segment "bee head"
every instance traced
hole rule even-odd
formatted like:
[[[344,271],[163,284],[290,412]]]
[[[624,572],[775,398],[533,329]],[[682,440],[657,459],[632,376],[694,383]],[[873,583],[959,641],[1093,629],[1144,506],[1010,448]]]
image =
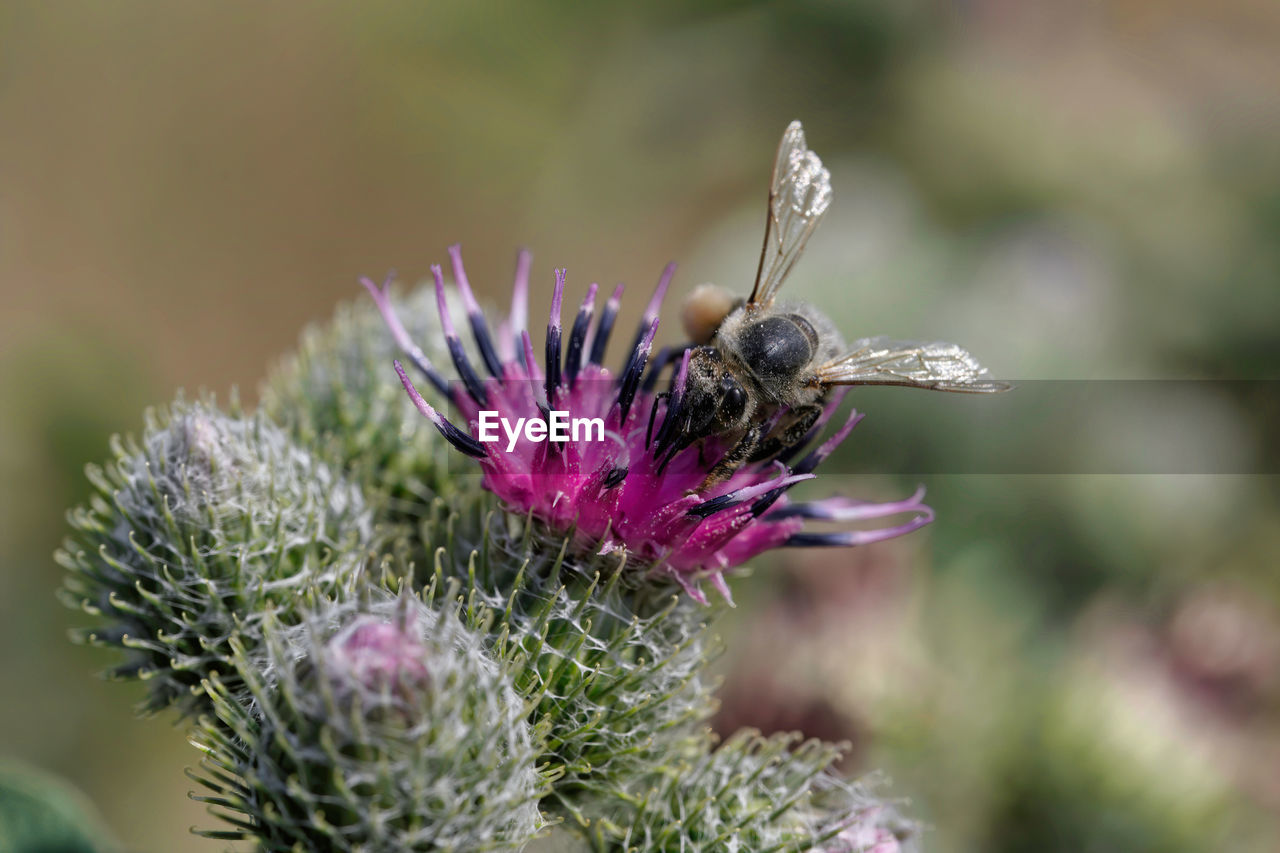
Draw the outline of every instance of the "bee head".
[[[681,403],[681,431],[691,440],[737,428],[746,413],[749,395],[737,378],[727,368],[719,351],[712,347],[704,346],[694,349],[690,358],[688,374]]]

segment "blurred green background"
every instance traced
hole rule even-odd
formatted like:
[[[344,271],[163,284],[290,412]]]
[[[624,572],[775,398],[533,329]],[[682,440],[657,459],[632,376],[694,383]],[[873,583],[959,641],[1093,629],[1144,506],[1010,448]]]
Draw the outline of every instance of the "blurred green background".
[[[573,294],[592,281],[630,283],[632,313],[667,259],[679,260],[678,290],[707,279],[745,289],[755,268],[768,166],[782,128],[797,117],[832,171],[837,199],[788,288],[826,308],[846,333],[951,339],[969,346],[1002,377],[1032,379],[1276,379],[1280,352],[1280,5],[1262,0],[1008,3],[863,0],[614,4],[447,2],[220,4],[9,0],[0,9],[0,753],[78,786],[127,850],[220,850],[186,832],[207,820],[180,771],[196,759],[172,719],[133,720],[139,690],[91,678],[107,661],[65,640],[73,616],[54,600],[64,508],[86,496],[82,466],[106,456],[109,433],[138,429],[143,406],[203,388],[252,396],[268,365],[341,300],[356,298],[358,275],[420,278],[460,240],[473,284],[495,301],[505,295],[516,247],[532,247],[543,306],[553,266],[568,266]],[[1280,499],[1276,476],[963,475],[824,477],[819,487],[868,498],[898,496],[924,481],[939,520],[920,534],[859,550],[781,555],[735,585],[740,605],[725,623],[723,729],[747,724],[852,740],[851,774],[881,769],[929,828],[924,846],[933,851],[1273,851],[1280,848]],[[1276,466],[1277,440],[1249,386],[1209,385],[1195,407],[1137,407],[1120,419],[1071,410],[1043,453],[1086,472],[1173,429],[1196,446],[1224,445],[1240,465]],[[948,472],[970,453],[1026,441],[998,421],[958,430],[947,414],[979,400],[878,390],[854,397],[871,414],[846,445],[845,471],[904,452]]]

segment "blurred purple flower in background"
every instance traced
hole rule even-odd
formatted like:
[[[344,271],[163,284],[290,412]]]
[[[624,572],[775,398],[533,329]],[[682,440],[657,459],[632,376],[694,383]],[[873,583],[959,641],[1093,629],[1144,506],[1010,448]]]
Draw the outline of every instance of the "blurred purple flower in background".
[[[852,411],[846,423],[806,454],[840,404],[843,394],[834,394],[816,424],[799,443],[739,466],[721,465],[734,446],[733,436],[711,436],[690,446],[670,439],[664,427],[681,415],[689,349],[666,347],[651,359],[659,312],[676,266],[668,264],[646,309],[619,373],[615,374],[602,364],[624,289],[619,284],[593,324],[598,285],[590,285],[563,347],[561,313],[566,273],[558,269],[546,337],[544,365],[537,362],[527,326],[530,254],[519,254],[510,313],[493,336],[469,285],[458,245],[450,248],[455,280],[465,306],[475,347],[489,377],[479,375],[449,315],[441,267],[432,266],[442,330],[461,383],[449,384],[405,330],[392,307],[388,287],[363,280],[406,358],[456,407],[467,430],[454,425],[424,400],[397,361],[396,369],[415,404],[455,448],[479,461],[485,484],[513,513],[529,514],[559,534],[573,533],[579,547],[605,553],[624,550],[633,565],[675,580],[697,601],[707,602],[699,583],[705,579],[729,600],[724,572],[776,547],[856,546],[906,534],[932,521],[933,511],[922,503],[923,489],[900,502],[874,503],[836,497],[810,502],[790,502],[786,493],[796,483],[816,477],[813,471],[848,435],[863,415]],[[887,527],[819,533],[803,531],[806,519],[852,523],[909,513],[907,521]],[[546,441],[554,412],[565,412],[565,425],[577,419],[599,419],[603,429],[594,434],[589,427],[565,441]],[[511,423],[535,423],[534,435],[519,429],[482,432],[482,412],[492,412]],[[667,392],[654,392],[665,368],[674,368]]]

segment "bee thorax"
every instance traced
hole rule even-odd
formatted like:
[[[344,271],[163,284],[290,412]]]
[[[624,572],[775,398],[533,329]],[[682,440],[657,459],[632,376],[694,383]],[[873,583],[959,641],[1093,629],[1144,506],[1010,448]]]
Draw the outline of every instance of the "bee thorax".
[[[762,377],[793,376],[809,365],[813,358],[818,341],[812,325],[800,315],[788,314],[770,316],[745,326],[741,331],[738,340],[738,351],[741,358],[752,370]]]

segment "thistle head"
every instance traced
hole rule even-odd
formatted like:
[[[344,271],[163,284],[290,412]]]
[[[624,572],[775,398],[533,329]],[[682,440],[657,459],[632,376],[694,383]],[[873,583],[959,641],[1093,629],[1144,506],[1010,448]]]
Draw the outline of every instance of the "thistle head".
[[[296,443],[264,416],[227,415],[208,403],[182,403],[149,414],[142,437],[114,441],[115,459],[88,472],[96,491],[89,504],[70,513],[73,532],[57,557],[70,570],[63,593],[64,602],[95,617],[94,625],[75,634],[81,642],[124,650],[128,658],[109,675],[147,680],[149,691],[144,710],[153,711],[174,704],[188,713],[204,710],[202,683],[214,672],[229,675],[232,638],[252,628],[268,606],[290,612],[310,590],[334,590],[353,581],[373,534],[372,516],[361,490]]]
[[[539,363],[527,326],[530,257],[520,254],[510,312],[493,333],[470,288],[457,246],[450,248],[455,282],[466,311],[478,367],[452,320],[441,268],[433,267],[437,307],[449,356],[461,380],[452,384],[407,333],[384,287],[364,280],[406,360],[458,414],[452,421],[425,399],[398,361],[395,367],[408,394],[420,411],[460,453],[477,460],[485,485],[511,512],[532,517],[558,535],[570,535],[581,552],[626,554],[628,565],[644,576],[675,580],[694,598],[705,603],[703,580],[729,598],[724,573],[772,548],[857,545],[900,535],[930,522],[933,512],[921,502],[922,492],[899,502],[876,504],[836,498],[809,503],[792,501],[787,493],[796,483],[815,478],[814,470],[845,439],[862,416],[856,413],[824,440],[820,440],[841,399],[835,393],[803,440],[744,461],[732,459],[736,443],[725,437],[711,435],[697,442],[673,441],[679,419],[688,415],[685,397],[690,350],[680,346],[654,352],[660,309],[676,268],[666,267],[617,371],[607,367],[605,358],[623,294],[619,285],[596,316],[598,285],[590,285],[565,340],[561,316],[566,284],[565,270],[556,270],[543,359]],[[904,513],[906,521],[885,527],[829,533],[806,532],[806,519],[851,523]],[[667,369],[669,391],[656,390]]]
[[[298,624],[286,625],[269,616],[263,624],[263,640],[257,651],[237,653],[234,664],[243,690],[232,690],[218,678],[209,686],[214,712],[195,737],[207,757],[205,782],[223,794],[215,801],[224,816],[241,828],[252,822],[252,832],[215,832],[216,836],[256,838],[266,851],[319,850],[521,850],[543,826],[537,803],[547,789],[536,765],[537,743],[521,699],[503,666],[487,652],[485,635],[469,629],[452,609],[436,610],[411,596],[397,598],[378,587],[363,590],[369,601],[324,601],[300,614]]]

